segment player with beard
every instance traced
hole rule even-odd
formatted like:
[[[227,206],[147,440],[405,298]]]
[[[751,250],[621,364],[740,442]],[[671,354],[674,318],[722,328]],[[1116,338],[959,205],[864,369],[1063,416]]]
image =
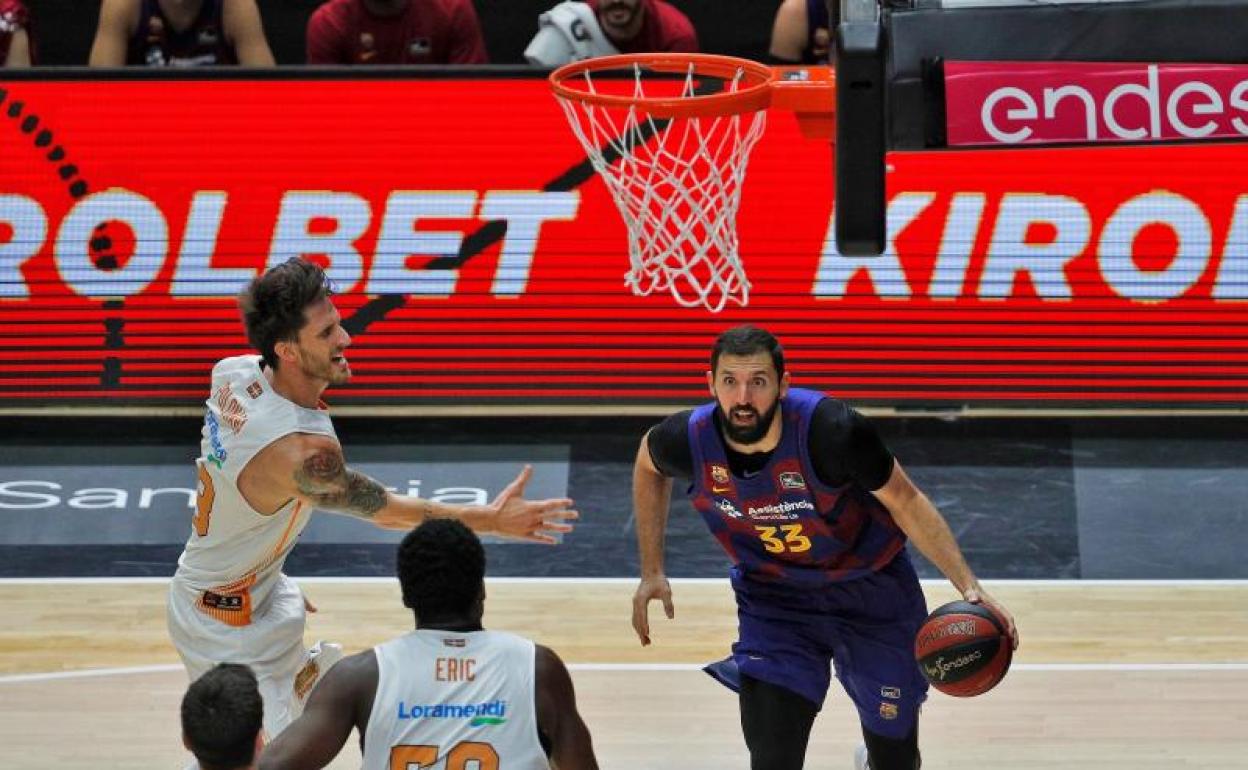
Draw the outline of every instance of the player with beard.
[[[488,505],[456,505],[392,493],[379,482],[348,466],[321,395],[328,386],[347,382],[351,374],[345,352],[351,340],[332,301],[326,274],[315,264],[295,257],[269,270],[246,286],[239,299],[248,339],[259,354],[226,358],[214,365],[197,463],[198,497],[192,529],[170,585],[167,607],[170,634],[192,681],[221,661],[248,664],[256,674],[264,701],[264,728],[272,737],[294,718],[315,682],[342,653],[338,645],[318,645],[306,651],[302,642],[307,611],[316,611],[281,568],[315,508],[356,516],[385,529],[407,530],[429,518],[455,518],[476,531],[553,544],[555,533],[570,533],[576,514],[569,499],[526,501],[522,493],[532,471],[528,466]]]
[[[685,15],[664,0],[589,0],[589,4],[595,12],[602,30],[621,53],[670,52],[698,52],[698,41],[693,25]]]
[[[1013,645],[1018,646],[1012,617],[985,592],[964,558],[944,518],[906,474],[869,421],[846,403],[810,390],[792,388],[779,341],[766,330],[743,325],[724,332],[715,343],[707,379],[713,402],[670,416],[643,436],[635,463],[633,492],[642,576],[633,601],[633,626],[643,645],[650,644],[648,602],[660,599],[669,618],[674,617],[671,589],[664,570],[664,537],[673,477],[688,477],[691,501],[733,561],[730,576],[738,606],[739,637],[728,658],[705,668],[712,676],[738,692],[742,726],[753,770],[787,770],[802,768],[810,731],[830,684],[830,663],[858,711],[865,743],[854,760],[859,769],[914,770],[920,766],[916,722],[928,687],[913,656],[913,640],[928,611],[905,545],[908,538],[949,579],[967,601],[991,603],[1006,619]]]

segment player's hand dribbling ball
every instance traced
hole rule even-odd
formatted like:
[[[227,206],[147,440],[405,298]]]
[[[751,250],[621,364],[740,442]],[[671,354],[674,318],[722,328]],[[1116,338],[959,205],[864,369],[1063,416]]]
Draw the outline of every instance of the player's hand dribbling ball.
[[[967,697],[982,694],[997,685],[1008,671],[1012,658],[1012,645],[1005,623],[985,604],[956,601],[944,605],[931,612],[916,636],[915,655],[925,678],[937,690],[952,696]]]

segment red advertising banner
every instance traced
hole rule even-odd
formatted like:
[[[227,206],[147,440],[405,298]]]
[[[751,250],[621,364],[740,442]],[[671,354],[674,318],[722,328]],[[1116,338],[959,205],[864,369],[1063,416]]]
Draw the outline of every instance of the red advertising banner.
[[[947,119],[947,141],[950,146],[1186,140],[1222,138],[1248,139],[1248,65],[1054,62],[948,62],[944,63]]]
[[[670,295],[633,296],[623,283],[629,260],[624,226],[607,190],[587,162],[542,78],[495,79],[0,81],[0,405],[192,405],[203,399],[212,362],[247,348],[232,297],[266,265],[303,254],[328,266],[352,340],[353,382],[328,393],[333,404],[602,406],[691,403],[704,399],[708,346],[726,326],[747,321],[771,328],[786,344],[795,383],[828,390],[859,404],[907,406],[1242,407],[1248,378],[1248,193],[1239,170],[1248,167],[1248,147],[1230,143],[890,154],[888,252],[876,258],[839,255],[832,234],[832,147],[803,138],[793,115],[775,111],[749,165],[739,217],[740,252],[751,284],[749,304],[717,313],[679,306]]]

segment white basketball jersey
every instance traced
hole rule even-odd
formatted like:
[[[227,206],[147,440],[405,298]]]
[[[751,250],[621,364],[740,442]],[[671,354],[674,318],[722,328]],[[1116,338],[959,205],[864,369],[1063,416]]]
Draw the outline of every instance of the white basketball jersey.
[[[180,559],[173,583],[186,596],[193,597],[199,609],[232,626],[249,625],[252,611],[263,603],[275,583],[285,558],[308,522],[311,510],[295,499],[268,516],[251,508],[237,486],[239,474],[258,452],[276,440],[292,433],[321,434],[336,438],[327,409],[304,409],[275,392],[261,371],[259,355],[225,358],[214,366],[202,433],[201,456],[197,461],[198,500],[191,533]]]
[[[364,740],[362,770],[549,770],[549,764],[538,737],[535,700],[535,645],[530,641],[510,633],[489,631],[462,633],[428,630],[418,630],[374,648],[379,670],[377,689]]]

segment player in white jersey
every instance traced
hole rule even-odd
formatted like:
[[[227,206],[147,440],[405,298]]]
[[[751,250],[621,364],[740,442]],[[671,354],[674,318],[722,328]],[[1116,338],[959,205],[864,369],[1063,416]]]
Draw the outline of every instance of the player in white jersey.
[[[569,532],[577,515],[568,499],[526,501],[522,494],[532,469],[528,467],[487,506],[456,505],[388,492],[380,483],[347,466],[321,395],[328,385],[345,383],[351,374],[344,353],[351,341],[332,302],[325,273],[315,264],[296,258],[273,268],[249,284],[239,298],[248,338],[260,355],[226,358],[214,366],[197,465],[200,492],[192,529],[170,588],[167,613],[171,637],[192,680],[223,660],[249,665],[257,676],[265,704],[264,730],[273,736],[296,716],[303,699],[333,658],[328,654],[319,660],[302,646],[306,611],[315,610],[280,568],[316,508],[354,515],[384,528],[406,530],[428,518],[457,518],[474,530],[545,543],[555,543],[554,534]]]
[[[483,630],[485,555],[477,536],[457,521],[430,520],[407,535],[398,549],[397,568],[404,604],[414,612],[416,631],[345,659],[332,669],[312,694],[302,715],[268,746],[261,756],[260,770],[325,767],[336,756],[355,728],[361,736],[364,770],[420,768],[438,770],[533,770],[552,767],[562,770],[596,770],[591,737],[577,710],[572,683],[566,667],[552,650],[513,634]]]

